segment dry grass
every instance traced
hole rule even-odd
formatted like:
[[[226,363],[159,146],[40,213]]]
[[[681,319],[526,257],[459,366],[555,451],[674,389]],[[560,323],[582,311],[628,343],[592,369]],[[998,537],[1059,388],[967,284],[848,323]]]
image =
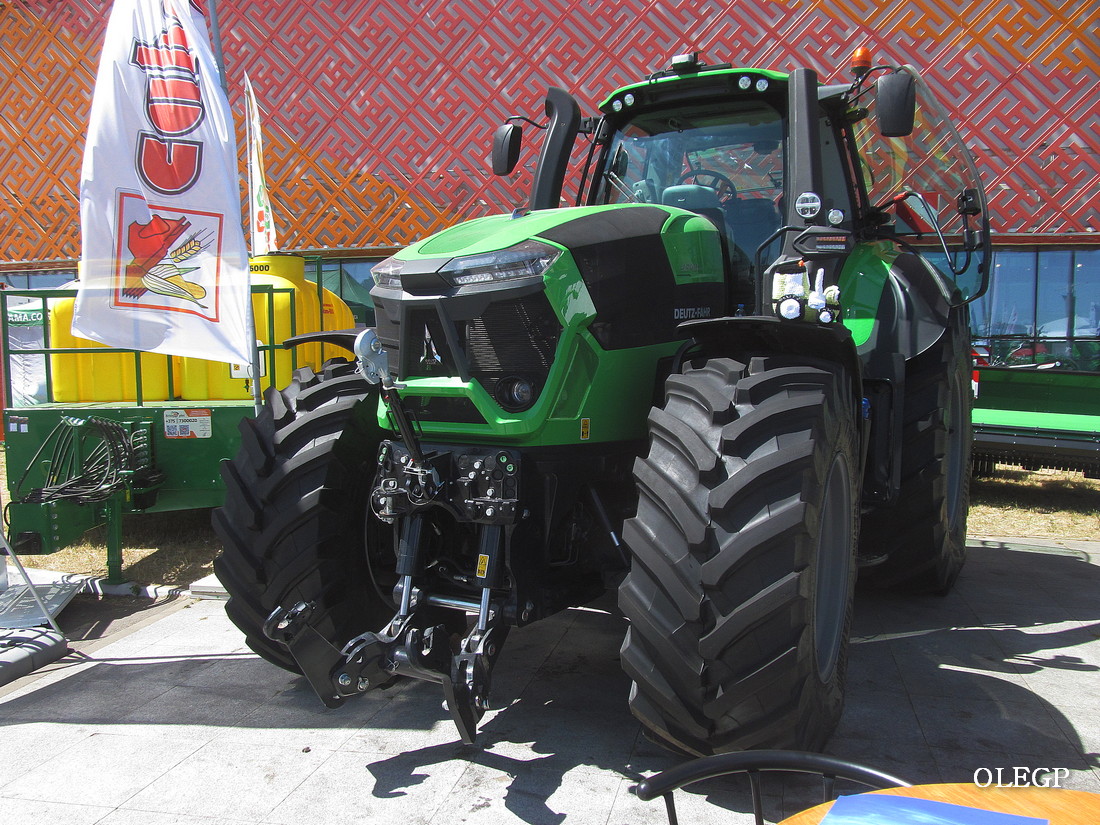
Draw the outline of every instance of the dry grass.
[[[1049,470],[1028,471],[1009,465],[999,465],[994,477],[972,480],[972,500],[968,523],[968,532],[974,535],[993,536],[1010,536],[1057,539],[1100,540],[1100,480],[1084,478],[1083,474]]]
[[[214,559],[221,548],[211,526],[209,509],[196,510],[151,514],[132,514],[123,516],[123,575],[134,583],[186,586],[212,573]],[[52,554],[40,556],[21,556],[21,560],[28,566],[76,574],[103,577],[107,575],[106,527],[100,526],[87,532],[82,542]],[[9,499],[6,484],[6,463],[0,460],[0,485],[5,500]]]
[[[1080,474],[1050,471],[1030,472],[1002,465],[994,477],[972,481],[972,503],[968,525],[971,535],[1066,539],[1100,540],[1100,480],[1086,479]],[[124,576],[137,583],[186,586],[210,574],[220,546],[210,524],[210,510],[198,510],[147,515],[139,514],[124,516],[123,535]],[[27,564],[70,573],[106,576],[106,530],[101,527],[88,532],[83,543],[44,557],[28,557]],[[0,484],[3,480],[3,467],[0,467]]]
[[[210,509],[151,514],[132,514],[123,517],[123,576],[136,583],[186,586],[213,573],[213,560],[222,548],[210,524]],[[106,529],[99,526],[85,534],[83,542],[46,556],[23,558],[25,564],[63,572],[106,577],[107,571]]]

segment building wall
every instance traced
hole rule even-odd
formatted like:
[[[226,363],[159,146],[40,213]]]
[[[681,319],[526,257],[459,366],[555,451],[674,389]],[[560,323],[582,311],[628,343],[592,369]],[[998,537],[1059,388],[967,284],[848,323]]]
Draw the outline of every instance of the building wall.
[[[650,0],[543,0],[529,3],[403,0],[219,1],[218,8],[234,111],[243,113],[242,82],[246,70],[255,85],[265,117],[265,151],[281,245],[288,249],[398,246],[457,220],[509,209],[525,201],[530,172],[503,181],[489,174],[488,153],[493,128],[511,114],[540,118],[546,86],[560,85],[576,93],[588,113],[614,88],[665,67],[675,53],[699,49],[707,60],[782,70],[808,64],[829,82],[848,80],[847,59],[856,46],[869,46],[879,62],[911,62],[924,72],[975,153],[990,195],[996,231],[1057,236],[1099,230],[1100,170],[1100,53],[1096,0],[959,2],[955,0],[815,0],[654,2]],[[96,0],[0,3],[0,82],[5,108],[0,139],[0,262],[47,261],[79,257],[77,194],[85,126],[109,3]]]

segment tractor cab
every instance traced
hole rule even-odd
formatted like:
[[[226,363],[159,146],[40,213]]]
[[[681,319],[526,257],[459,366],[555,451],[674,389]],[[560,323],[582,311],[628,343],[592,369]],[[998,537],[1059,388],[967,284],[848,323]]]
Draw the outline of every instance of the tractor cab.
[[[649,106],[638,105],[642,92],[625,91],[604,105],[610,111],[608,144],[603,157],[602,174],[596,176],[590,199],[596,203],[653,203],[687,209],[710,219],[719,234],[733,308],[751,306],[754,299],[754,260],[773,260],[778,252],[777,232],[783,224],[787,119],[782,108],[766,92],[772,81],[761,75],[742,75],[748,88],[766,90],[751,96],[740,95],[717,107],[711,102],[679,104],[672,109],[659,97]],[[739,89],[738,79],[726,79]]]
[[[942,292],[951,305],[970,301],[985,291],[990,253],[987,206],[971,157],[942,108],[913,67],[873,67],[866,51],[859,50],[852,63],[853,84],[820,85],[813,70],[797,69],[788,74],[727,64],[706,65],[695,52],[673,58],[670,68],[612,93],[600,105],[601,118],[582,118],[576,101],[561,89],[552,88],[545,103],[550,124],[537,167],[530,206],[539,209],[560,207],[566,170],[577,135],[588,135],[592,143],[575,204],[654,204],[684,208],[708,218],[717,232],[726,271],[726,315],[773,314],[773,279],[800,261],[814,260],[812,271],[823,270],[825,282],[837,283],[846,258],[858,241],[884,237],[910,244],[932,263]],[[494,145],[494,172],[508,175],[519,158],[521,128],[509,122],[498,131]]]

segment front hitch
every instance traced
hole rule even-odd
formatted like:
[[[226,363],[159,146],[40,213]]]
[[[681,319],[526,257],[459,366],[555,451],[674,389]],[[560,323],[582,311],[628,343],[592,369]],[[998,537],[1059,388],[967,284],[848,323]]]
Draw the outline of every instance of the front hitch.
[[[478,724],[488,707],[492,671],[509,631],[500,602],[493,601],[492,592],[500,577],[505,549],[505,528],[496,524],[480,525],[479,562],[476,577],[483,590],[480,601],[422,593],[411,585],[419,548],[419,521],[415,516],[406,521],[398,567],[406,570],[394,592],[401,609],[382,631],[362,633],[338,649],[309,624],[316,605],[302,601],[289,608],[277,607],[265,622],[264,631],[269,638],[285,644],[308,682],[327,706],[338,707],[349,697],[389,685],[397,675],[441,683],[448,708],[464,744],[474,743]],[[476,623],[461,642],[452,647],[453,625],[431,622],[443,608],[477,614]]]
[[[285,644],[307,680],[328,707],[337,707],[349,697],[389,685],[397,675],[441,683],[449,710],[464,743],[473,744],[479,722],[488,706],[491,672],[509,631],[501,601],[497,600],[504,582],[505,561],[515,521],[520,517],[521,456],[513,450],[466,445],[460,448],[423,446],[398,391],[401,386],[390,372],[387,355],[373,329],[359,334],[353,346],[364,380],[381,386],[381,393],[402,440],[380,442],[371,503],[373,514],[383,522],[399,524],[394,596],[399,610],[383,630],[364,632],[338,649],[309,623],[316,606],[308,601],[273,610],[263,628],[270,639]],[[425,574],[424,543],[425,511],[436,506],[447,510],[457,521],[477,525],[476,569],[468,582],[480,591],[478,599],[423,591],[415,585]],[[467,632],[466,614],[476,614],[474,626]],[[461,633],[455,632],[461,615]],[[439,622],[450,615],[455,621]]]

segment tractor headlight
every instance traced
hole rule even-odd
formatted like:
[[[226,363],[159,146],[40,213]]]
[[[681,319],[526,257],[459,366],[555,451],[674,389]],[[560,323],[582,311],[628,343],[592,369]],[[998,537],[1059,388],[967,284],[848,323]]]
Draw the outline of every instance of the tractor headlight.
[[[535,385],[529,380],[521,376],[510,376],[499,380],[495,390],[495,395],[498,401],[505,410],[513,412],[523,411],[531,407],[537,397]]]
[[[371,274],[376,284],[381,287],[401,289],[401,272],[406,262],[391,256],[372,267]]]
[[[561,250],[540,242],[528,240],[504,250],[455,258],[441,268],[438,272],[455,286],[488,283],[540,276],[561,256]]]

